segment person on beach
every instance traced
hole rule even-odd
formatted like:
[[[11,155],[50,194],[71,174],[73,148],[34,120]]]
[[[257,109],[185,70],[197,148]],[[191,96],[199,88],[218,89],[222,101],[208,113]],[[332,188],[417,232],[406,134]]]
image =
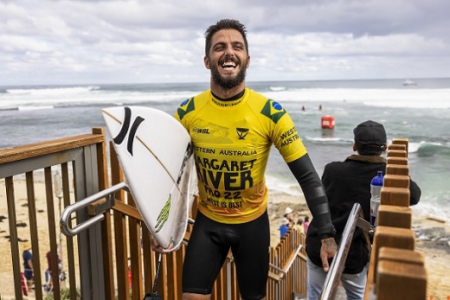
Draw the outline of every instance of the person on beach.
[[[28,291],[32,291],[34,278],[33,269],[32,256],[31,243],[27,242],[25,242],[23,246],[23,252],[22,252],[24,271],[24,276],[26,280],[27,286]]]
[[[307,233],[309,226],[310,222],[309,221],[309,216],[305,216],[303,224],[305,234],[306,233]]]
[[[296,221],[298,222],[294,225],[294,229],[299,232],[303,234],[305,233],[303,223],[303,219],[300,218]]]
[[[280,239],[284,237],[284,236],[290,228],[289,225],[290,224],[289,220],[285,217],[283,217],[281,221],[281,224],[279,228],[280,234]]]
[[[53,276],[52,267],[53,269],[52,256],[51,251],[48,251],[46,255],[48,265],[48,269],[46,271],[46,285],[49,291],[53,289]],[[58,272],[61,272],[62,267],[61,265],[61,261],[58,255],[57,260],[58,268]],[[57,277],[58,279],[59,277],[59,273]],[[48,272],[48,276],[47,278],[47,274]]]
[[[379,170],[385,174],[386,166],[386,159],[380,156],[387,148],[387,141],[386,132],[382,124],[369,120],[360,124],[353,130],[354,136],[353,150],[358,154],[351,155],[342,162],[332,162],[326,165],[323,173],[322,180],[330,205],[332,220],[337,231],[336,241],[340,242],[349,215],[355,203],[360,203],[366,221],[370,222],[370,182]],[[366,284],[369,259],[369,250],[362,229],[357,226],[353,237],[341,279],[342,284],[345,289],[348,299],[363,299]],[[321,240],[318,234],[318,227],[313,217],[308,230],[306,241],[306,250],[308,258],[307,264],[308,268],[308,300],[318,299],[325,281],[326,273],[322,271],[320,254]],[[419,203],[421,191],[417,184],[410,179],[410,206]]]
[[[289,221],[287,225],[288,225],[289,228],[293,228],[293,227],[295,224],[296,215],[290,207],[286,207],[285,212],[286,213],[282,216],[285,218]]]
[[[315,219],[322,244],[321,251],[324,271],[329,269],[328,259],[334,256],[337,248],[334,238],[335,230],[332,224],[328,203],[323,186],[290,116],[280,104],[246,87],[245,78],[250,62],[245,26],[236,20],[224,19],[209,27],[206,31],[204,66],[211,72],[210,89],[184,101],[177,109],[175,116],[187,130],[192,138],[198,179],[198,211],[185,255],[182,279],[183,299],[210,299],[212,287],[231,248],[236,266],[239,289],[243,299],[265,299],[269,263],[270,229],[267,209],[268,193],[264,175],[271,148],[274,144],[301,186],[308,205]],[[160,252],[164,251],[152,237],[152,250]]]

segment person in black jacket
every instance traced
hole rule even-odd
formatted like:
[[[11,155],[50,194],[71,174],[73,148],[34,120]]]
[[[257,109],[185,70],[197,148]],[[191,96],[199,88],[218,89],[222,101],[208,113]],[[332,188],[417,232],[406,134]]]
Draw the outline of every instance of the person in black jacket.
[[[354,130],[354,139],[353,150],[358,153],[348,157],[342,162],[332,162],[326,165],[323,173],[322,180],[329,202],[332,221],[336,231],[336,242],[340,243],[347,220],[354,204],[359,203],[362,208],[365,220],[369,222],[370,218],[370,183],[373,177],[377,175],[377,171],[382,171],[385,175],[386,167],[386,159],[380,156],[387,148],[386,132],[383,125],[373,121],[369,120],[358,125]],[[341,280],[342,284],[346,291],[347,299],[363,299],[367,276],[369,258],[369,250],[362,229],[357,227],[350,247]],[[312,219],[307,233],[306,250],[308,257],[308,300],[318,299],[322,289],[326,275],[321,266],[320,251],[321,243],[314,220]],[[421,191],[417,184],[410,179],[410,206],[419,203]]]

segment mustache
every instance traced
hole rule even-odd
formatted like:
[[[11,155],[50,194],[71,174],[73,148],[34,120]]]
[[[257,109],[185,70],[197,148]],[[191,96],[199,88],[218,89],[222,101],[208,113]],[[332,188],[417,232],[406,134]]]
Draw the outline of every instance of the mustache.
[[[219,60],[219,64],[221,65],[225,63],[227,61],[231,61],[235,63],[236,65],[239,64],[240,64],[240,60],[234,56],[226,55],[221,59]]]

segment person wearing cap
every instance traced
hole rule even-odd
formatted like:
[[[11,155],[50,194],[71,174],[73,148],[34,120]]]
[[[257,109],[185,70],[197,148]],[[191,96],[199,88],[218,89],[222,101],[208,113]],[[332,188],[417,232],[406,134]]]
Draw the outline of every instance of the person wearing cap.
[[[279,228],[280,234],[280,238],[284,238],[282,237],[286,234],[290,227],[289,228],[290,220],[285,217],[283,217],[281,221],[281,224]]]
[[[27,242],[25,242],[23,246],[23,254],[22,252],[24,271],[24,276],[26,280],[27,284],[27,288],[30,292],[31,291],[33,286],[33,269],[31,243]]]
[[[294,216],[293,211],[290,207],[286,207],[285,212],[283,216],[285,218],[289,220],[288,224],[287,224],[290,229],[294,226],[296,222],[295,219],[297,219],[297,215]]]
[[[332,221],[336,229],[336,242],[340,243],[345,225],[355,202],[360,204],[366,221],[370,222],[370,182],[379,170],[385,174],[386,168],[386,159],[381,156],[387,148],[387,135],[383,125],[372,120],[368,120],[360,124],[353,130],[354,136],[353,150],[358,153],[349,156],[344,161],[332,162],[326,165],[322,176],[322,180],[330,206]],[[341,279],[341,283],[346,291],[347,299],[363,299],[367,276],[369,258],[369,250],[362,230],[358,226],[355,230]],[[317,227],[313,218],[308,229],[306,241],[306,250],[308,258],[308,299],[318,299],[324,283],[326,275],[321,268],[322,264],[319,254],[321,242],[317,234]],[[420,201],[421,191],[417,184],[410,179],[410,205],[416,204]]]

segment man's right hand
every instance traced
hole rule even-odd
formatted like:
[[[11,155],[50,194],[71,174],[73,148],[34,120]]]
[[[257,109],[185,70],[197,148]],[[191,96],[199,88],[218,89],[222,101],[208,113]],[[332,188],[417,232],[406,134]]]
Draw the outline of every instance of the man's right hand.
[[[156,252],[161,253],[165,253],[170,252],[170,250],[173,246],[173,244],[170,244],[168,248],[162,248],[158,242],[154,237],[152,234],[151,239],[151,249]]]

